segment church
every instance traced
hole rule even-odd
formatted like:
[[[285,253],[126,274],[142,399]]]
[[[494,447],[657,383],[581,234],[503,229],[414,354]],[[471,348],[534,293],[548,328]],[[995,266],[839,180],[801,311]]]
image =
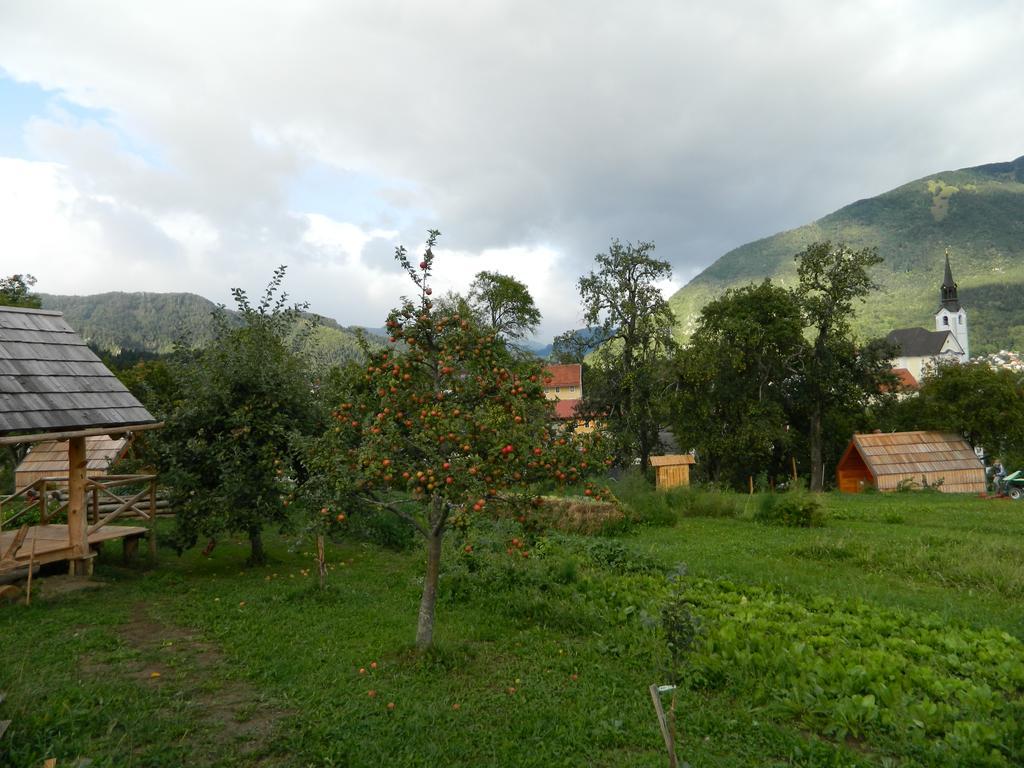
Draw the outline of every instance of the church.
[[[893,361],[893,368],[905,385],[915,389],[924,374],[940,362],[967,362],[969,358],[968,323],[965,311],[958,298],[957,284],[953,279],[948,250],[945,257],[945,274],[940,290],[940,305],[935,315],[935,331],[922,328],[905,328],[892,331],[886,339],[899,349]]]

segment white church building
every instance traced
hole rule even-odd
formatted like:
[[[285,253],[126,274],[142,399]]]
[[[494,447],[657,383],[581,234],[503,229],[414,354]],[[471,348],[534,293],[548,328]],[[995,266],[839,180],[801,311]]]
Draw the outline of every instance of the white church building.
[[[940,290],[940,305],[935,315],[935,331],[922,328],[906,328],[892,331],[886,339],[898,348],[898,355],[893,361],[893,368],[900,374],[903,369],[913,378],[914,387],[928,371],[940,362],[968,362],[969,356],[968,323],[965,311],[958,298],[957,285],[953,278],[947,249],[945,261],[945,274]],[[901,379],[907,384],[906,376],[901,375]]]

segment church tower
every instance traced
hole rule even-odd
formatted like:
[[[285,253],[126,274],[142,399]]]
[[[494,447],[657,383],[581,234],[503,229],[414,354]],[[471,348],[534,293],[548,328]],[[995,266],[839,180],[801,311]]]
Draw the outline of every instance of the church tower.
[[[958,287],[953,278],[949,258],[949,249],[945,254],[945,270],[943,282],[940,289],[940,306],[935,316],[935,326],[937,331],[950,331],[964,352],[960,358],[962,362],[967,362],[969,358],[968,325],[966,313],[958,299]]]

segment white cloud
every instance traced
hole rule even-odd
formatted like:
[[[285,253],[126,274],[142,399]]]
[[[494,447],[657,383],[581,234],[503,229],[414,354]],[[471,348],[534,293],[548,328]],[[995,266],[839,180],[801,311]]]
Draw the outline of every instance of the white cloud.
[[[575,323],[575,280],[612,238],[655,241],[682,281],[730,247],[815,218],[840,205],[937,170],[1011,158],[1021,153],[1024,7],[1014,2],[836,2],[637,4],[494,2],[200,3],[42,3],[13,0],[0,8],[0,65],[11,77],[60,92],[65,102],[24,127],[38,166],[17,171],[39,186],[19,201],[21,220],[1,213],[0,248],[69,263],[40,286],[47,290],[92,290],[95,283],[148,291],[180,286],[223,301],[230,285],[260,286],[277,263],[290,263],[290,291],[343,322],[376,324],[404,286],[387,253],[398,242],[413,243],[435,225],[458,267],[449,282],[460,287],[482,267],[517,272],[533,289],[552,333]],[[329,210],[297,211],[290,193],[308,168],[321,166],[389,182],[361,190],[358,206],[342,198]],[[47,220],[48,231],[32,235],[22,221]]]

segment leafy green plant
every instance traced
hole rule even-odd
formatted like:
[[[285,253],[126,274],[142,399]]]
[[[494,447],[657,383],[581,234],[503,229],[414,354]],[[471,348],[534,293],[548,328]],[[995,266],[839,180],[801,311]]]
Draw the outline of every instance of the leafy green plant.
[[[757,508],[754,513],[754,519],[759,523],[794,527],[812,527],[824,525],[824,514],[820,501],[813,495],[796,486],[783,493],[762,494],[759,499]]]
[[[682,517],[702,517],[723,518],[736,517],[742,514],[746,497],[727,491],[716,489],[712,487],[707,489],[701,488],[675,488],[668,491],[667,495],[670,506]]]

